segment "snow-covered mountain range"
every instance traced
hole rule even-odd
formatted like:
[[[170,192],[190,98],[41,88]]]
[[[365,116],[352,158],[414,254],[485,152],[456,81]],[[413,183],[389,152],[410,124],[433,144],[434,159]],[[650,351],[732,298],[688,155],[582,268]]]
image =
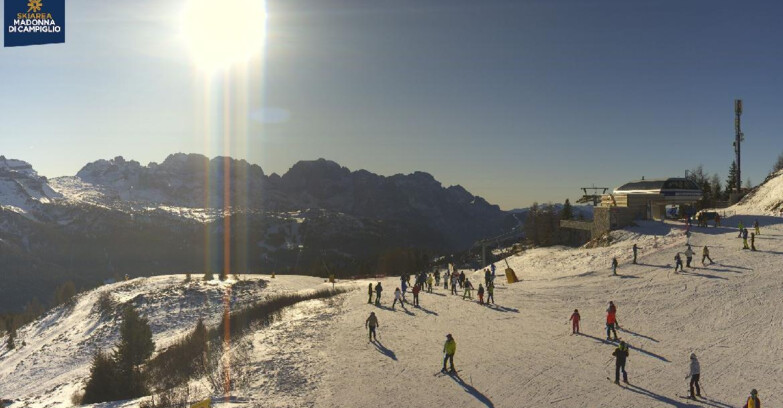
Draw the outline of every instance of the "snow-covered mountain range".
[[[172,154],[162,162],[145,165],[120,157],[88,163],[74,176],[49,179],[38,175],[29,163],[0,156],[0,260],[5,266],[9,284],[0,286],[0,310],[19,309],[34,296],[47,303],[55,286],[69,279],[87,287],[112,276],[148,276],[173,271],[198,273],[209,268],[220,271],[223,259],[216,255],[206,260],[203,253],[224,240],[226,220],[230,220],[230,238],[236,251],[231,258],[232,268],[242,271],[295,271],[321,274],[325,263],[344,274],[358,274],[358,264],[371,264],[377,255],[392,248],[413,247],[444,251],[465,249],[478,239],[506,232],[516,222],[505,212],[458,186],[444,187],[428,173],[416,172],[408,175],[380,176],[364,170],[353,171],[325,159],[298,162],[284,175],[266,175],[260,167],[242,160],[219,157],[211,159],[197,154]],[[230,203],[223,203],[224,191],[229,191]]]

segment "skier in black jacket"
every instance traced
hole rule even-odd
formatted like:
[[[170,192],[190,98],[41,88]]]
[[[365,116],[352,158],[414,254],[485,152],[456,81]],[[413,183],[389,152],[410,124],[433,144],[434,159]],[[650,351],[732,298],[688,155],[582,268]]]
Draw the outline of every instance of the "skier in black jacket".
[[[624,341],[620,341],[619,346],[614,350],[613,354],[616,358],[615,381],[616,384],[619,384],[619,377],[621,370],[623,375],[623,382],[628,383],[627,374],[625,370],[625,366],[626,360],[629,354],[627,345]]]

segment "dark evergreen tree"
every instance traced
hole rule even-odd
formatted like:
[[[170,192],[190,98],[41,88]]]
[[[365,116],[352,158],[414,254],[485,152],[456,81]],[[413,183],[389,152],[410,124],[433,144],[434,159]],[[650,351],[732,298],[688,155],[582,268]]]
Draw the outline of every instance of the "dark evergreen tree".
[[[16,332],[15,328],[12,326],[9,331],[9,332],[7,340],[7,346],[8,350],[12,350],[16,348],[15,347]]]
[[[564,204],[560,215],[560,219],[566,220],[570,220],[574,218],[573,213],[573,209],[570,202],[568,198],[567,197]]]
[[[783,153],[781,153],[777,158],[776,162],[773,165],[772,172],[770,173],[775,173],[778,171],[783,170]]]
[[[127,307],[123,313],[123,319],[120,329],[120,342],[113,356],[121,383],[119,399],[125,399],[136,398],[148,394],[148,390],[145,384],[144,378],[139,368],[151,355],[154,350],[154,344],[150,327],[147,320],[141,317],[133,307]]]
[[[727,178],[726,183],[726,187],[724,195],[724,199],[728,199],[731,192],[736,190],[736,186],[737,168],[736,161],[732,161]]]
[[[90,376],[87,383],[82,401],[83,404],[91,404],[115,400],[119,399],[119,374],[117,370],[115,362],[109,354],[98,351],[94,355],[91,367]]]

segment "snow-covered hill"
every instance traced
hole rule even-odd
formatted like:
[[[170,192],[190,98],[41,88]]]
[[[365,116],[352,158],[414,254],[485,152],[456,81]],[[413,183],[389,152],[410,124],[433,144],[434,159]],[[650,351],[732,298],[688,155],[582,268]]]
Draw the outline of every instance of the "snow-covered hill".
[[[760,185],[747,194],[734,208],[741,213],[749,213],[763,215],[779,215],[783,210],[783,169],[774,174],[772,174]]]
[[[673,274],[673,255],[684,251],[687,239],[683,224],[652,222],[614,233],[612,246],[590,249],[548,248],[530,250],[507,260],[522,282],[508,285],[498,276],[495,306],[489,307],[450,294],[440,286],[433,294],[421,293],[421,307],[390,308],[391,295],[400,279],[392,277],[382,279],[385,288],[381,308],[367,303],[367,281],[345,282],[363,289],[329,301],[311,303],[288,312],[286,319],[252,334],[246,342],[253,382],[236,394],[248,400],[242,406],[301,407],[362,407],[391,402],[407,406],[519,407],[524,406],[594,407],[741,407],[750,389],[756,387],[765,406],[783,406],[781,334],[783,330],[783,305],[779,295],[783,282],[779,269],[783,252],[783,218],[762,218],[761,234],[754,240],[758,251],[743,250],[735,228],[694,228],[689,239],[697,253],[691,269]],[[92,309],[99,291],[111,290],[118,300],[134,300],[151,319],[156,342],[161,346],[191,327],[197,315],[217,320],[220,306],[184,293],[194,287],[209,300],[221,291],[201,283],[185,285],[179,275],[109,285],[80,298],[72,311],[56,311],[20,332],[27,345],[15,351],[0,351],[0,394],[23,398],[32,407],[63,406],[87,370],[89,351],[117,339],[113,322],[101,321]],[[617,386],[606,378],[614,376],[611,354],[616,345],[605,341],[605,308],[609,299],[617,303],[621,337],[632,345],[627,368],[631,385]],[[278,290],[299,290],[324,285],[316,278],[281,276],[268,280],[268,286],[248,285],[247,298]],[[688,355],[693,352],[701,359],[704,398],[694,402],[677,397],[687,392]],[[445,333],[453,334],[458,344],[455,361],[460,377],[438,375]],[[372,310],[378,314],[380,343],[368,343],[363,323]],[[572,335],[567,320],[574,308],[581,310],[582,335]],[[750,223],[757,215],[734,215],[723,224]],[[699,254],[706,244],[715,263],[702,266]],[[610,263],[613,256],[620,262],[619,276],[611,276]],[[630,264],[634,242],[640,247],[638,265]],[[467,272],[477,287],[483,272]],[[115,406],[137,406],[136,401]]]

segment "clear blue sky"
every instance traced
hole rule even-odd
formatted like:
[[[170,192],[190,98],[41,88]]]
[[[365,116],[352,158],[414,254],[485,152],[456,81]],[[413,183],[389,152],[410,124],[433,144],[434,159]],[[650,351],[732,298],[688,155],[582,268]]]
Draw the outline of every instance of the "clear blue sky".
[[[761,182],[783,149],[783,5],[779,2],[693,1],[419,0],[267,0],[267,42],[263,63],[253,66],[259,79],[247,82],[249,109],[233,112],[249,123],[247,142],[229,153],[259,165],[267,172],[283,173],[298,160],[326,157],[354,170],[362,168],[384,175],[426,170],[446,185],[459,184],[505,209],[581,196],[579,187],[592,184],[615,187],[630,179],[677,176],[700,164],[724,180],[733,156],[733,99],[744,99],[743,179]],[[185,2],[67,0],[66,44],[1,49],[0,70],[3,79],[0,103],[0,154],[29,161],[45,176],[72,175],[87,162],[119,155],[142,162],[159,162],[174,151],[222,155],[220,144],[204,145],[199,78],[179,35],[179,13]]]

